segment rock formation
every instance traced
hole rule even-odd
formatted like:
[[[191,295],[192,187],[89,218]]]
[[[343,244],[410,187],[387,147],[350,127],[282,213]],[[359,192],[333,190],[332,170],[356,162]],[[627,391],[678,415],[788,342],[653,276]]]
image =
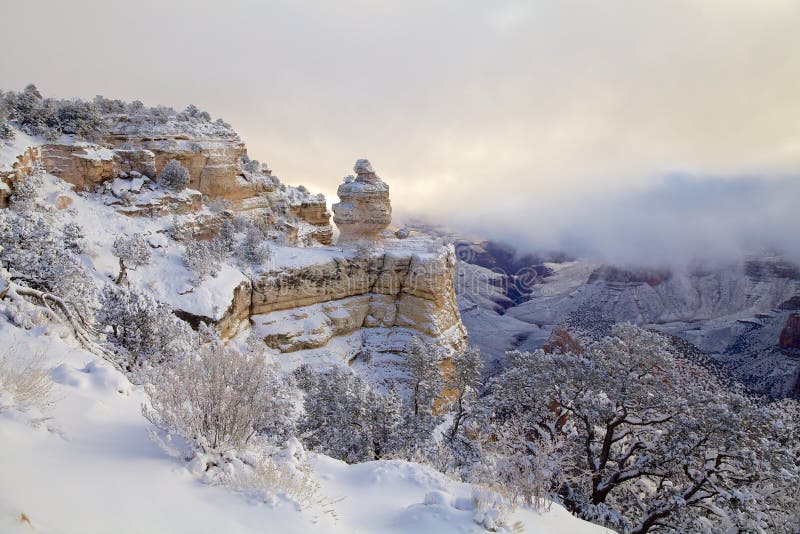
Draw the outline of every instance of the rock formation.
[[[800,354],[800,315],[796,313],[792,313],[788,317],[784,327],[781,332],[779,338],[779,347],[793,354]]]
[[[177,159],[190,173],[189,189],[199,192],[185,195],[169,195],[158,198],[121,198],[109,204],[120,205],[120,212],[134,216],[157,216],[192,213],[202,209],[201,195],[211,200],[227,200],[235,212],[255,217],[264,217],[286,236],[287,244],[332,244],[333,230],[324,196],[311,194],[302,187],[294,188],[281,183],[266,166],[250,160],[243,142],[229,126],[209,123],[190,126],[175,121],[153,124],[130,123],[122,116],[117,117],[108,135],[96,143],[82,142],[65,135],[55,141],[27,148],[8,169],[0,167],[0,208],[7,206],[14,182],[27,176],[37,162],[49,173],[71,184],[79,191],[98,191],[99,186],[117,181],[155,177],[170,159]],[[121,187],[130,192],[132,187]]]
[[[374,171],[369,161],[365,159],[358,159],[354,167],[356,177],[349,176],[345,178],[345,182],[340,185],[337,192],[341,202],[333,205],[334,221],[340,232],[339,243],[345,243],[359,241],[375,241],[381,231],[387,228],[391,222],[391,205],[389,199],[389,187]]]
[[[255,280],[251,308],[256,331],[270,347],[286,352],[325,346],[331,338],[348,334],[360,329],[365,331],[364,343],[383,344],[383,350],[405,350],[412,336],[425,337],[449,349],[460,350],[466,346],[466,333],[462,324],[455,296],[455,253],[451,246],[433,246],[425,235],[416,240],[386,239],[383,250],[366,255],[354,255],[348,252],[331,255],[328,251],[307,259],[305,265],[278,265]]]

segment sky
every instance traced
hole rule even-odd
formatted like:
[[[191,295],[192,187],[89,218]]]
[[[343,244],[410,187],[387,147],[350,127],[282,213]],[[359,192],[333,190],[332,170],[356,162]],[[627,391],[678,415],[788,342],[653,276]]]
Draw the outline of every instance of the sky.
[[[357,158],[367,157],[388,184],[397,221],[414,213],[474,234],[513,241],[523,247],[563,248],[612,260],[656,262],[711,253],[731,254],[743,247],[775,245],[800,256],[800,241],[787,230],[800,224],[800,0],[416,1],[185,1],[0,0],[5,42],[0,58],[0,88],[19,89],[33,81],[46,96],[92,98],[95,94],[181,108],[191,103],[231,123],[247,144],[251,157],[267,162],[285,182],[305,185],[335,201],[335,189]]]

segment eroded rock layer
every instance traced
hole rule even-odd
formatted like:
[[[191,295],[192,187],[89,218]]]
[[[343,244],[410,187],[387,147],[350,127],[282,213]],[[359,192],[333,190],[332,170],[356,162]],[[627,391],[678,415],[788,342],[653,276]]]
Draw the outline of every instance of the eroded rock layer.
[[[385,249],[363,256],[356,256],[342,253],[305,266],[281,268],[263,274],[254,283],[252,312],[266,343],[284,352],[323,346],[333,337],[346,334],[361,328],[399,328],[434,340],[443,346],[456,350],[464,348],[466,337],[456,303],[454,283],[455,253],[451,247],[441,247],[434,251],[420,252],[388,242]]]

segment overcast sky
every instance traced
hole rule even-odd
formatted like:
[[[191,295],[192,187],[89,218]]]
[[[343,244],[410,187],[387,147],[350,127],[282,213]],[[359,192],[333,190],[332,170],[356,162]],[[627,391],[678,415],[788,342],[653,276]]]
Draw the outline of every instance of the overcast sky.
[[[461,228],[541,246],[574,246],[628,258],[644,248],[682,247],[687,231],[695,235],[684,254],[691,255],[723,237],[733,244],[754,237],[737,234],[741,214],[756,222],[761,241],[800,247],[800,240],[776,231],[800,226],[800,194],[791,199],[795,208],[774,206],[799,191],[800,161],[800,0],[464,1],[194,1],[0,0],[4,42],[0,56],[0,88],[17,89],[32,81],[48,96],[91,98],[96,94],[182,108],[191,102],[232,124],[247,143],[251,157],[267,162],[288,183],[303,184],[330,197],[357,157],[368,157],[389,186],[397,215],[422,212]],[[684,198],[696,194],[709,201],[724,196],[711,214],[687,213]],[[655,219],[638,199],[660,208]],[[640,230],[616,237],[632,224]],[[704,212],[704,200],[691,207]],[[759,196],[740,193],[758,188]]]

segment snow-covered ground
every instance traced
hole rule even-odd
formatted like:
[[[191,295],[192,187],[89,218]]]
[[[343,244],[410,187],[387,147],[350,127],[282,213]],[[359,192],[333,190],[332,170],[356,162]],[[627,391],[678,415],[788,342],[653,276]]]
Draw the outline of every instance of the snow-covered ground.
[[[0,532],[115,533],[296,532],[388,533],[393,532],[480,532],[484,529],[473,521],[472,487],[453,481],[425,466],[401,461],[380,461],[351,465],[324,456],[309,454],[309,460],[330,512],[312,507],[299,512],[292,502],[279,496],[267,502],[223,487],[206,485],[148,440],[148,422],[139,409],[146,398],[141,388],[131,384],[123,375],[93,355],[75,346],[65,331],[48,325],[25,331],[1,319],[0,324],[0,347],[25,355],[40,353],[54,383],[49,419],[37,422],[33,415],[13,409],[0,410],[0,454],[2,469],[0,480]],[[510,522],[522,521],[526,532],[555,534],[607,532],[601,528],[575,518],[555,504],[547,513],[518,508]]]

